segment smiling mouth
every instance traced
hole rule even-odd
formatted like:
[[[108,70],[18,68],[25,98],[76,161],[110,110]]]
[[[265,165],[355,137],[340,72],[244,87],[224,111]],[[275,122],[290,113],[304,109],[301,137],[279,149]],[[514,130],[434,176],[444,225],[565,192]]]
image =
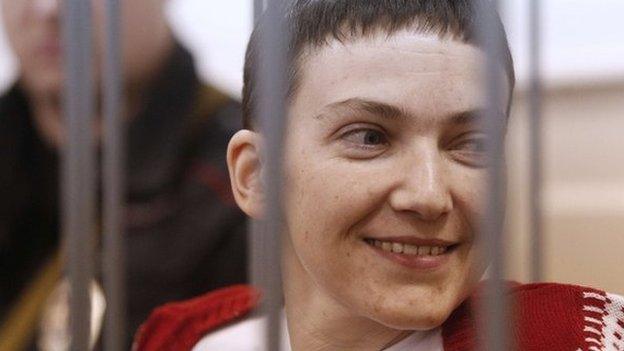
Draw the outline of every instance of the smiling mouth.
[[[453,251],[459,244],[453,244],[417,245],[398,242],[396,241],[367,238],[363,240],[368,244],[388,253],[401,254],[409,256],[424,257],[433,257],[447,254]]]

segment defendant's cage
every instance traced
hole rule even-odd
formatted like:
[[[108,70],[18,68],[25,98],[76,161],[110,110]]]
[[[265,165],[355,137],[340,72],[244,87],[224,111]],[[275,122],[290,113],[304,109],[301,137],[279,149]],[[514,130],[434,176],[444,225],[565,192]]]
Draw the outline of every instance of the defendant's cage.
[[[92,67],[91,36],[91,2],[82,0],[65,0],[64,36],[66,52],[65,69],[67,76],[65,103],[68,126],[68,142],[63,152],[63,234],[67,255],[67,269],[71,284],[70,317],[72,350],[82,351],[90,349],[90,311],[89,288],[94,269],[92,259],[95,247],[96,173],[94,136],[90,132],[94,114],[94,99],[90,72]],[[260,89],[256,110],[267,141],[267,217],[262,226],[256,223],[251,226],[250,270],[253,282],[264,289],[266,298],[264,313],[268,314],[266,350],[279,350],[280,331],[281,285],[279,268],[280,250],[278,236],[282,215],[280,211],[281,161],[284,134],[286,74],[283,69],[287,58],[284,36],[287,31],[280,19],[289,0],[253,0],[255,20],[264,12],[268,25],[261,39],[260,68]],[[122,351],[125,339],[123,265],[124,250],[121,217],[123,209],[123,156],[125,152],[121,117],[123,80],[120,67],[119,0],[106,0],[107,28],[103,94],[105,123],[103,168],[103,274],[104,288],[107,301],[104,347],[107,351]],[[487,150],[493,162],[490,173],[487,215],[481,229],[488,245],[485,253],[492,263],[488,288],[490,294],[481,326],[483,343],[481,350],[510,350],[509,346],[502,279],[505,266],[503,251],[502,205],[502,138],[492,138],[499,141]],[[541,136],[540,25],[539,0],[530,0],[530,51],[531,179],[532,279],[536,281],[541,278],[541,167],[542,143]],[[479,35],[490,62],[496,61],[500,51],[498,38],[493,37],[495,20],[492,16],[481,16]],[[502,127],[492,106],[487,106],[484,118],[485,130],[493,135],[502,134]],[[489,102],[494,101],[501,90],[493,72],[486,70],[485,85]],[[497,1],[474,1],[478,13],[493,13],[479,9],[483,6],[499,7]]]

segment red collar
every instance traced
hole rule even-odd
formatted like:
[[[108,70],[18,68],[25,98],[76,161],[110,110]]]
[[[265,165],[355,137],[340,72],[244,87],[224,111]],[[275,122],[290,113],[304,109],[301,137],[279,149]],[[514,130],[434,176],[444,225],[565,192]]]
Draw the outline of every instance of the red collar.
[[[558,284],[527,284],[509,283],[509,296],[514,302],[512,311],[513,321],[512,335],[520,350],[534,351],[553,350],[589,350],[588,338],[585,326],[587,317],[598,319],[602,317],[596,311],[604,310],[605,301],[591,296],[607,296],[604,292],[589,288]],[[260,302],[260,293],[251,286],[239,285],[218,290],[188,301],[168,304],[155,310],[147,321],[139,330],[133,347],[134,351],[190,351],[207,334],[242,318],[254,310]],[[485,296],[474,294],[456,309],[442,327],[444,351],[467,351],[476,349],[476,317],[479,303]],[[594,307],[593,312],[587,312],[587,305]]]

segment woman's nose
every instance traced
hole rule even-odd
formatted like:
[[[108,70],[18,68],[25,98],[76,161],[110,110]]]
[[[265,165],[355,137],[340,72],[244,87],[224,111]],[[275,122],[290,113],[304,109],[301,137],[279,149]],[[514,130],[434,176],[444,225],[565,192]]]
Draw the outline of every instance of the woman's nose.
[[[436,151],[430,150],[419,153],[418,157],[412,158],[406,161],[406,166],[400,175],[401,179],[399,186],[394,190],[390,197],[390,204],[394,210],[404,212],[408,211],[412,213],[422,220],[427,221],[434,221],[439,219],[451,211],[453,207],[453,201],[449,186],[447,183],[443,162]]]

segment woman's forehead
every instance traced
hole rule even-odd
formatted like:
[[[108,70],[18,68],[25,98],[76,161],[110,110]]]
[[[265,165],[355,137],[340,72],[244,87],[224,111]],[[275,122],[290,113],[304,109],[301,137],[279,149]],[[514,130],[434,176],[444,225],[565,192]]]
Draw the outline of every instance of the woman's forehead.
[[[405,30],[389,36],[381,34],[367,38],[342,42],[335,40],[322,47],[309,51],[301,61],[298,90],[294,100],[293,108],[304,107],[308,111],[312,107],[321,109],[330,104],[355,98],[360,98],[389,103],[398,106],[415,114],[449,114],[481,108],[484,102],[482,84],[482,68],[485,58],[483,52],[475,46],[457,40],[442,38],[433,34],[426,34]],[[501,79],[507,79],[501,66]],[[501,105],[501,110],[505,111],[506,99]]]

